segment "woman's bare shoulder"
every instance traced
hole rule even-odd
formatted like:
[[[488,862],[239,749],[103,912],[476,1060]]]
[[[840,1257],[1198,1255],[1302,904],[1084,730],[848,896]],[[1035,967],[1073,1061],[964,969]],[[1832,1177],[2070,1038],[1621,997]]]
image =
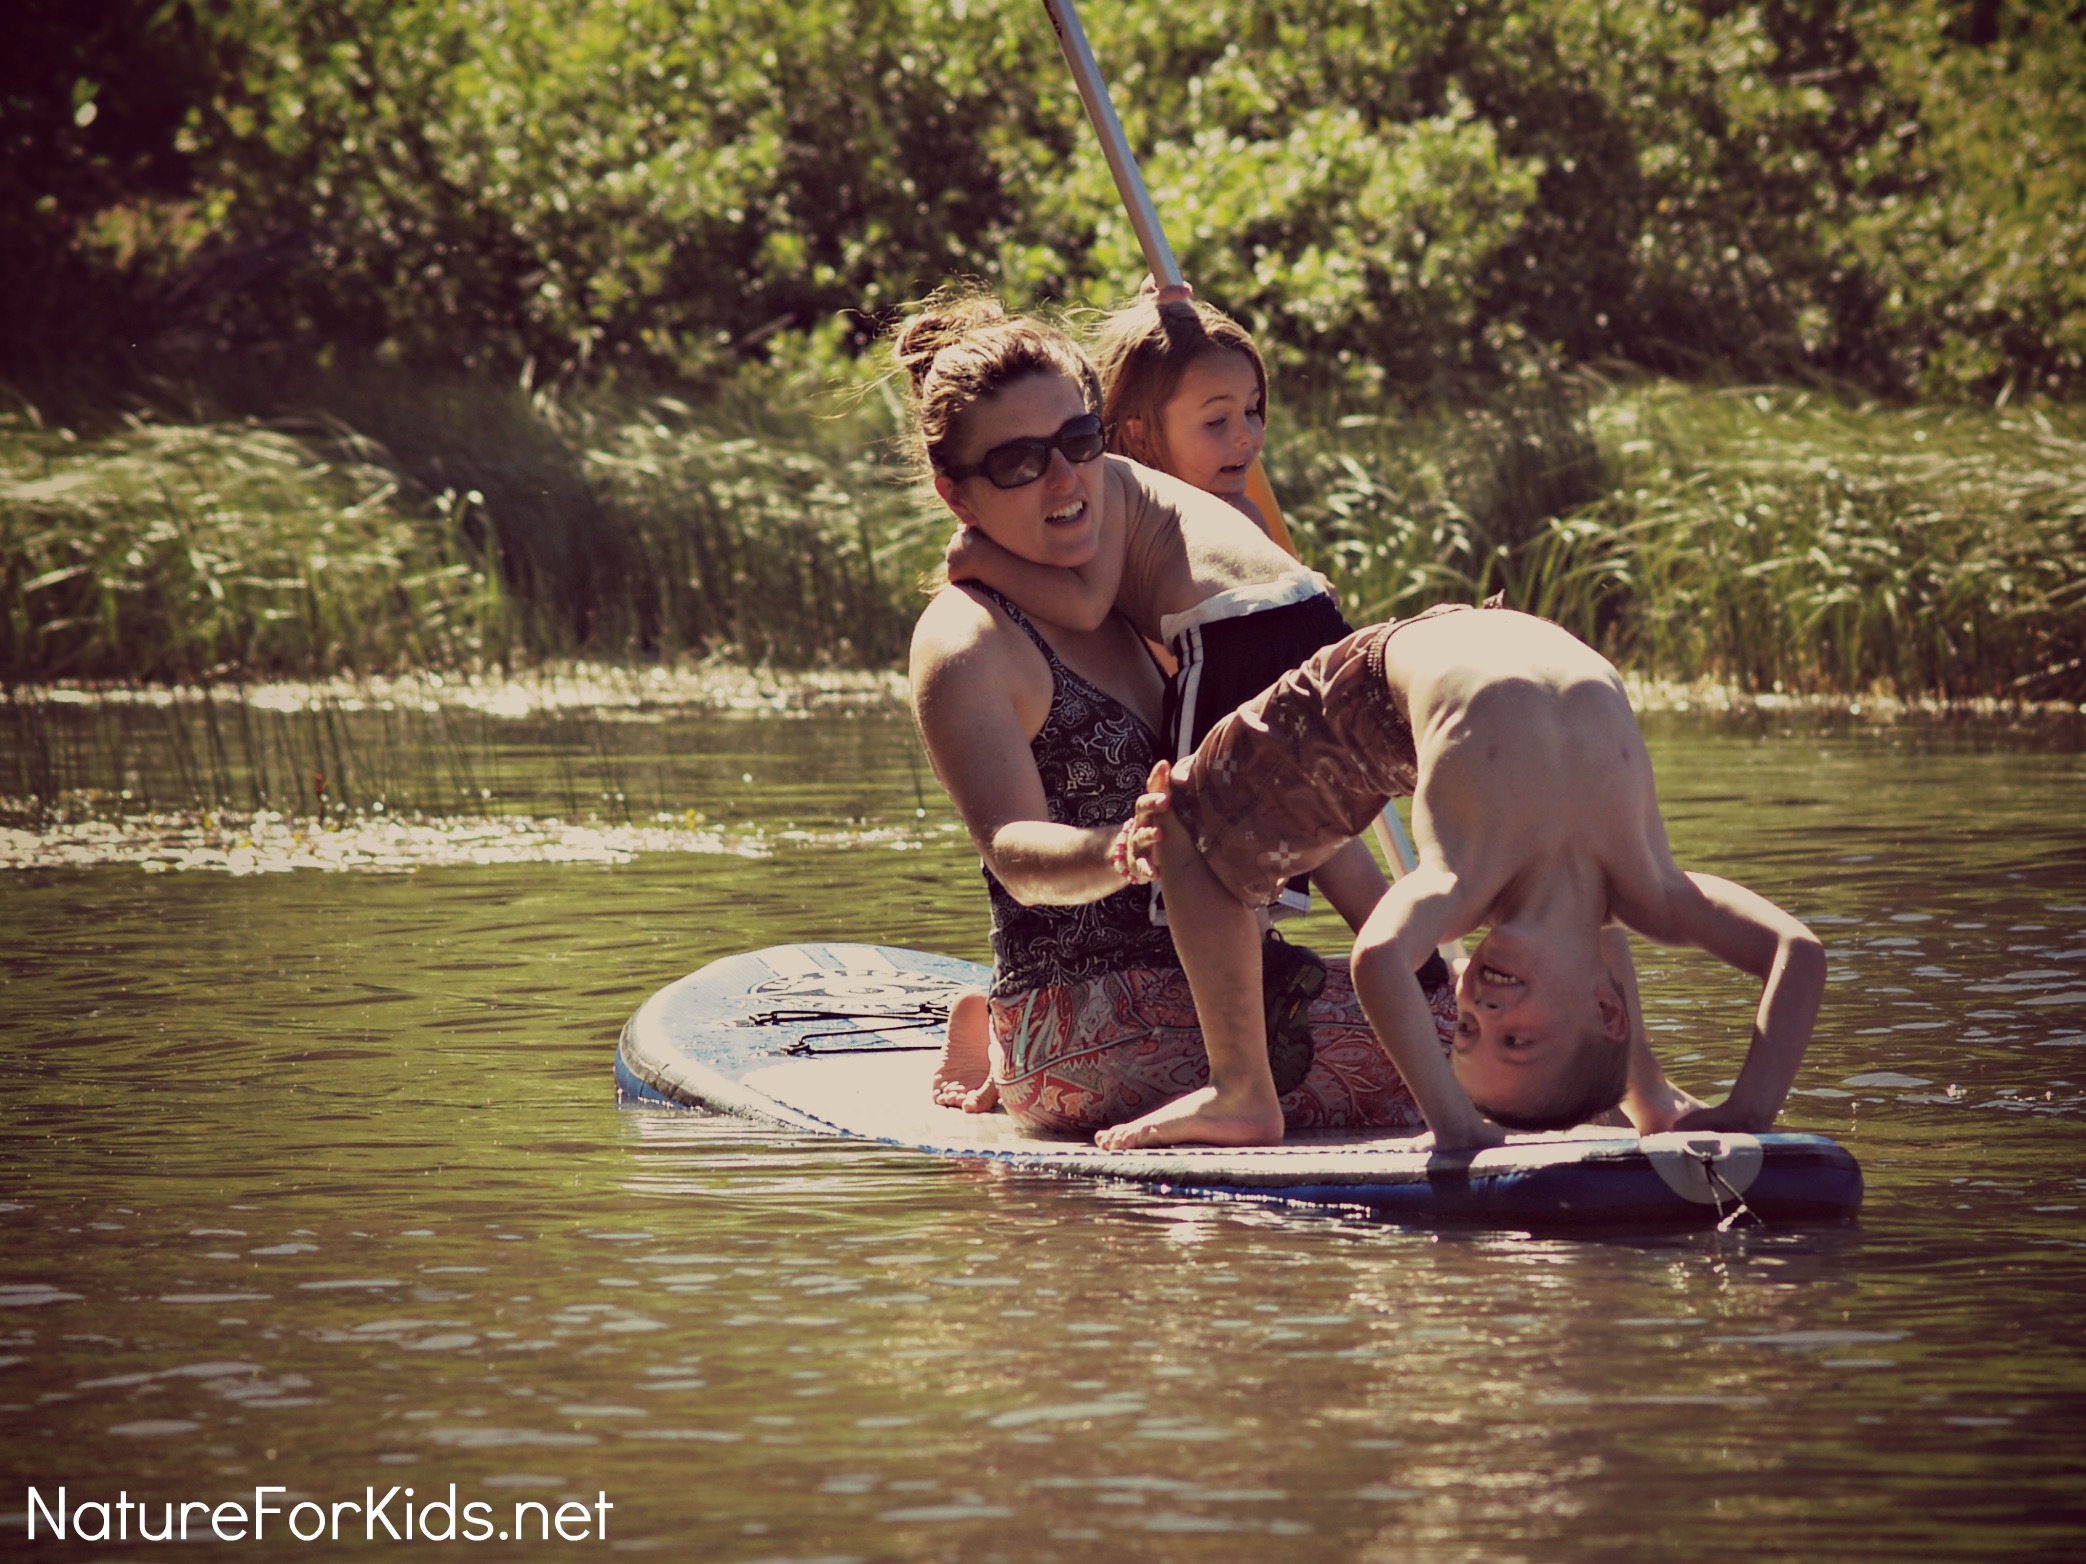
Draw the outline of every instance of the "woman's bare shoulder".
[[[954,584],[945,584],[930,600],[916,623],[912,641],[916,654],[923,644],[959,643],[989,635],[996,627],[1000,617],[978,596]]]
[[[911,643],[909,673],[917,695],[923,686],[954,677],[1000,678],[1019,674],[1031,658],[1040,663],[1027,639],[1003,613],[970,592],[952,584],[943,588],[929,603],[916,624]]]

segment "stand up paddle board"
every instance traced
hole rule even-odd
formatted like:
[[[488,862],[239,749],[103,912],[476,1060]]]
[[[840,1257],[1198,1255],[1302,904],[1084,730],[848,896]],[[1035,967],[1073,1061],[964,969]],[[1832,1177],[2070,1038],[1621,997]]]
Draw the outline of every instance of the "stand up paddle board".
[[[1778,1224],[1844,1221],[1859,1209],[1863,1181],[1853,1156],[1832,1140],[1815,1135],[1675,1132],[1643,1137],[1606,1128],[1517,1137],[1471,1156],[1435,1156],[1390,1131],[1298,1136],[1277,1147],[1240,1149],[1195,1146],[1109,1153],[1089,1143],[1027,1137],[1003,1114],[970,1114],[933,1104],[929,1093],[950,1003],[960,991],[985,987],[990,971],[976,963],[894,947],[837,943],[780,946],[719,960],[653,994],[623,1029],[614,1070],[622,1101],[714,1109],[794,1127],[1041,1172],[1127,1181],[1165,1192],[1356,1208],[1411,1223],[1525,1228],[1688,1227],[1754,1220]]]

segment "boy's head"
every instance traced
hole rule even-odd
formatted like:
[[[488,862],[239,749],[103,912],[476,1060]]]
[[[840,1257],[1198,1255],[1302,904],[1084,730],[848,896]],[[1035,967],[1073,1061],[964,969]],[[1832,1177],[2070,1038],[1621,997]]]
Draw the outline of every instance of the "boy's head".
[[[1626,1006],[1613,979],[1597,956],[1589,964],[1583,951],[1568,955],[1526,936],[1495,929],[1458,974],[1458,1032],[1452,1051],[1453,1073],[1480,1111],[1509,1131],[1540,1131],[1570,1127],[1608,1111],[1622,1099],[1627,1082],[1629,1028]]]
[[[1093,354],[1103,387],[1102,411],[1112,450],[1146,465],[1196,481],[1181,470],[1187,453],[1169,448],[1167,410],[1177,399],[1192,370],[1222,372],[1235,364],[1242,379],[1238,394],[1249,401],[1257,425],[1265,424],[1267,366],[1249,332],[1223,312],[1199,300],[1160,303],[1147,296],[1106,316],[1092,339]]]

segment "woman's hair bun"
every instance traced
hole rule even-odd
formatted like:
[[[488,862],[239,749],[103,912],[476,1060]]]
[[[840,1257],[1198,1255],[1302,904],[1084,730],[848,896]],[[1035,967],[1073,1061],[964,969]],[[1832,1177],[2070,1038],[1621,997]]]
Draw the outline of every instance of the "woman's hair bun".
[[[982,292],[969,294],[941,294],[929,300],[921,312],[906,319],[896,331],[892,345],[896,362],[907,373],[914,396],[918,399],[937,355],[945,348],[979,329],[1009,318],[997,297]]]

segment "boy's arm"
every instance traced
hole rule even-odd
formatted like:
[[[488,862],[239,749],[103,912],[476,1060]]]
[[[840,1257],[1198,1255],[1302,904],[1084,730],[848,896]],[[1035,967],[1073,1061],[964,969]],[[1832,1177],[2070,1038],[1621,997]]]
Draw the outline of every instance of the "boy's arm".
[[[1013,554],[974,527],[963,526],[953,535],[945,556],[951,581],[979,580],[1033,614],[1072,629],[1093,631],[1106,621],[1114,607],[1124,561],[1119,539],[1111,541],[1106,532],[1094,558],[1076,568],[1042,565]]]
[[[1601,952],[1624,1002],[1628,1017],[1629,1051],[1627,1087],[1621,1105],[1591,1122],[1634,1129],[1640,1136],[1674,1129],[1682,1115],[1707,1105],[1669,1081],[1650,1045],[1643,1017],[1635,967],[1626,932],[1612,923],[1601,931]]]
[[[1722,1104],[1684,1113],[1674,1128],[1764,1132],[1770,1129],[1792,1085],[1811,1036],[1823,995],[1826,966],[1823,946],[1804,924],[1765,898],[1736,883],[1713,876],[1689,873],[1658,917],[1646,920],[1640,931],[1664,943],[1692,945],[1761,980],[1763,985],[1748,1051],[1735,1084]]]
[[[1366,921],[1355,943],[1350,973],[1366,1013],[1429,1125],[1436,1151],[1466,1153],[1505,1143],[1505,1132],[1481,1115],[1456,1077],[1440,1043],[1432,1013],[1413,974],[1446,936],[1466,932],[1469,920],[1457,917],[1462,895],[1453,877],[1424,863],[1388,889]]]

